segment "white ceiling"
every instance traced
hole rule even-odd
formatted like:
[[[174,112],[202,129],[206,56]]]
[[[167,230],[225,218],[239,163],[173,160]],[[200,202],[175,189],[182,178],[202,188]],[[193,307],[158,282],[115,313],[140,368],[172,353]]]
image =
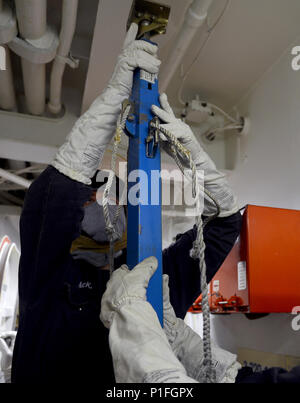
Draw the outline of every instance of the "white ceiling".
[[[286,49],[300,33],[300,0],[231,0],[228,10],[215,30],[193,69],[185,85],[184,94],[191,96],[198,92],[208,98],[208,100],[217,102],[224,106],[233,106],[243,95],[262,75],[268,69],[274,64]],[[199,33],[186,55],[185,66],[189,66],[190,62],[201,45],[201,34]],[[169,87],[170,94],[173,98],[176,92],[171,89],[178,89],[179,79],[178,73]],[[224,4],[224,0],[215,0],[216,6],[221,7],[220,2]]]
[[[105,87],[112,73],[117,58],[121,50],[126,32],[126,27],[129,14],[133,0],[100,0],[93,41],[88,74],[83,102],[83,110],[84,112],[97,96]],[[171,38],[176,34],[178,27],[181,23],[183,13],[192,0],[163,0],[162,3],[167,4],[171,6],[171,12],[167,35],[154,38],[161,47],[165,48]],[[166,51],[161,48],[164,53]]]
[[[215,29],[185,83],[183,92],[185,99],[189,99],[198,93],[204,98],[211,102],[215,102],[224,107],[233,106],[244,94],[280,56],[287,47],[300,33],[300,0],[231,0],[225,14]],[[90,62],[83,103],[83,111],[87,108],[105,86],[112,72],[117,57],[120,51],[125,33],[126,24],[132,0],[100,0]],[[169,46],[176,34],[183,20],[185,11],[192,0],[165,0],[161,2],[171,5],[172,9],[167,36],[155,38],[160,47],[160,58],[164,61],[167,57]],[[187,69],[200,48],[205,38],[205,26],[199,32],[185,55],[183,69]],[[177,105],[177,93],[181,80],[179,70],[171,82],[167,92],[173,104]],[[209,26],[213,25],[224,8],[227,0],[216,0],[210,12]]]
[[[198,93],[202,98],[228,109],[237,103],[241,98],[279,58],[288,47],[300,34],[300,0],[230,0],[229,6],[220,22],[215,29],[185,83],[183,94],[187,101]],[[82,111],[86,110],[105,87],[111,75],[125,36],[127,19],[133,0],[79,0],[79,10],[76,34],[72,47],[72,54],[81,58],[80,68],[76,70],[67,69],[64,78],[64,102],[67,106],[67,113],[65,119],[54,122],[46,119],[33,119],[1,111],[0,153],[2,158],[48,163],[71,128],[79,113],[82,92],[84,88]],[[193,0],[160,0],[171,6],[171,13],[167,35],[155,38],[160,48],[160,58],[165,62],[171,44],[180,28],[187,8]],[[184,58],[183,71],[187,70],[201,47],[205,38],[205,27],[199,30]],[[60,28],[61,0],[48,0],[49,22]],[[177,71],[167,90],[172,106],[178,106],[177,93],[181,82],[180,71]],[[215,0],[209,16],[208,25],[212,26],[222,12],[228,0]],[[16,68],[15,81],[22,72]]]

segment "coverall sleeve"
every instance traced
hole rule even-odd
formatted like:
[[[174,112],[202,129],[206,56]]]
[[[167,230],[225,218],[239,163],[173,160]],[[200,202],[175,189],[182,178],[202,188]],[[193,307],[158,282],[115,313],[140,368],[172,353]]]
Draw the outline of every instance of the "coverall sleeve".
[[[65,272],[72,263],[70,252],[72,241],[80,235],[80,224],[83,218],[83,205],[90,198],[91,190],[88,186],[71,179],[60,173],[50,165],[33,183],[27,193],[20,221],[21,253],[19,276],[19,282],[20,306],[24,309],[32,303],[38,303],[40,297],[47,298],[47,293],[55,293],[59,288]]]
[[[163,251],[163,273],[169,275],[170,300],[177,317],[184,319],[187,311],[198,297],[201,293],[199,264],[199,260],[193,260],[190,256],[190,251],[193,247],[193,243],[196,237],[196,227],[182,235],[178,235],[175,243]],[[209,283],[223,263],[225,259],[231,250],[241,230],[242,222],[242,217],[239,212],[231,216],[224,218],[217,218],[208,223],[204,229],[204,240],[206,245],[205,258],[207,269],[207,282]]]

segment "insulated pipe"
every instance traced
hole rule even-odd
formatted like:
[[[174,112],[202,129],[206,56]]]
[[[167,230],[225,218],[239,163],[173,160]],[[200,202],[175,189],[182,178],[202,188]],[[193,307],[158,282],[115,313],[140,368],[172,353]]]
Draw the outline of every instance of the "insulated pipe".
[[[19,26],[19,30],[23,38],[30,39],[38,39],[44,35],[46,31],[47,17],[47,0],[15,0],[16,8],[16,12]]]
[[[16,99],[15,95],[12,68],[11,64],[10,51],[7,45],[1,45],[5,49],[6,59],[6,70],[0,70],[0,109],[9,110],[16,110]]]
[[[32,40],[40,38],[46,34],[47,24],[47,0],[16,0],[16,10],[20,34],[25,39]],[[22,58],[22,65],[24,88],[28,112],[34,115],[43,115],[45,107],[46,81],[46,68],[45,64],[32,63],[29,61]]]
[[[0,33],[1,57],[5,56],[5,60],[1,60],[0,77],[0,109],[9,110],[17,110],[17,106],[14,88],[14,84],[13,77],[10,54],[10,50],[6,44],[10,42],[15,38],[17,34],[17,30],[16,21],[14,17],[11,9],[3,4],[2,0],[0,0]]]
[[[207,17],[208,11],[213,1],[214,0],[194,0],[191,5],[187,10],[183,24],[176,38],[173,42],[173,47],[172,47],[168,58],[161,69],[160,76],[160,88],[161,92],[165,92],[171,80],[178,68],[186,52],[200,27],[205,21]]]
[[[78,0],[64,0],[62,10],[62,20],[60,36],[60,42],[56,56],[52,67],[50,83],[50,99],[48,105],[50,112],[57,115],[61,110],[62,106],[61,101],[62,81],[66,63],[68,62],[68,58],[76,26],[78,4]],[[70,67],[77,67],[74,65]]]
[[[19,185],[27,189],[28,188],[30,187],[31,183],[31,181],[29,181],[21,177],[11,173],[7,171],[0,168],[0,176],[5,179],[9,181]]]
[[[46,81],[46,73],[45,64],[38,64],[32,63],[24,58],[21,59],[23,75],[24,83],[24,88],[26,99],[26,105],[29,112],[34,115],[42,115],[45,109],[46,89],[45,83]]]

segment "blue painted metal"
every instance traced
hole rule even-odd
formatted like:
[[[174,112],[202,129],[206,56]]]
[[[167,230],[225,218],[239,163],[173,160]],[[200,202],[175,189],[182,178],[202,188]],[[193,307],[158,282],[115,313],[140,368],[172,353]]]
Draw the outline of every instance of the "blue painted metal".
[[[161,168],[161,158],[159,146],[154,150],[154,157],[150,158],[146,156],[146,140],[149,134],[149,125],[154,116],[151,111],[152,105],[159,105],[159,101],[158,80],[153,84],[141,78],[141,70],[137,69],[134,76],[134,81],[132,95],[130,100],[134,106],[133,114],[130,116],[131,120],[127,121],[126,129],[129,136],[128,167],[128,176],[133,171],[138,170],[142,171],[139,180],[140,186],[145,186],[140,192],[140,199],[138,205],[132,205],[128,198],[128,219],[127,242],[127,264],[131,269],[147,257],[154,256],[158,259],[158,269],[150,281],[147,294],[147,298],[149,302],[155,310],[163,327],[162,265],[162,231],[161,198],[161,181],[159,176]],[[136,183],[132,183],[128,182],[128,195],[130,191],[136,189]],[[159,177],[155,184],[151,182],[151,173],[153,178]],[[148,200],[145,200],[143,196],[145,189],[148,194]],[[144,176],[147,178],[147,184],[145,185]]]

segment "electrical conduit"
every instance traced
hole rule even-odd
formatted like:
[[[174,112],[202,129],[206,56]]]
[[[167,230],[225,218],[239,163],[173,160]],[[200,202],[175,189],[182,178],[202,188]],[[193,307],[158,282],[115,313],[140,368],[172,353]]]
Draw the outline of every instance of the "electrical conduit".
[[[196,34],[207,18],[209,8],[213,2],[213,0],[194,0],[191,5],[187,10],[183,24],[177,36],[173,41],[173,46],[170,51],[168,59],[164,64],[161,70],[160,77],[160,91],[165,92],[171,80],[178,68],[185,54]]]

